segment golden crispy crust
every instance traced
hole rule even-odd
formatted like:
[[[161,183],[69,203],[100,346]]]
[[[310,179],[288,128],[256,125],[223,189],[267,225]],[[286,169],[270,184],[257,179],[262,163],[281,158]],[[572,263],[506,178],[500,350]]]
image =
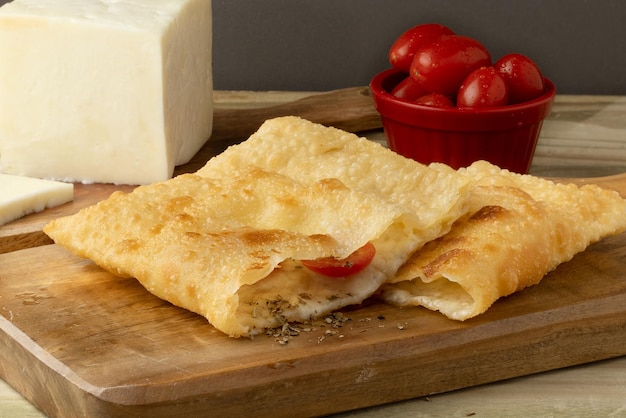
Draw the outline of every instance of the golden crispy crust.
[[[226,175],[231,171],[248,164],[285,175],[307,184],[325,178],[336,178],[353,190],[382,196],[394,203],[404,206],[418,216],[419,228],[423,234],[424,242],[436,238],[449,230],[452,223],[467,211],[466,202],[470,188],[470,180],[443,164],[423,165],[401,156],[374,142],[335,128],[322,126],[294,116],[287,116],[268,120],[247,141],[231,147],[211,160],[198,171],[198,175],[209,177]]]
[[[268,121],[251,139],[215,158],[196,174],[186,174],[168,181],[138,188],[130,194],[117,193],[107,200],[76,215],[51,222],[44,230],[56,242],[118,275],[135,277],[152,293],[172,303],[203,315],[217,328],[232,336],[252,335],[287,321],[307,320],[350,304],[357,304],[375,292],[392,276],[414,250],[448,230],[453,221],[466,211],[464,203],[469,181],[447,167],[428,168],[400,156],[363,138],[296,118],[287,117]],[[377,251],[373,262],[361,273],[338,280],[322,276],[302,267],[299,260],[331,256],[344,258],[367,242],[373,242]]]
[[[626,202],[615,193],[591,186],[558,185],[535,177],[511,174],[483,161],[457,172],[440,164],[425,166],[400,156],[364,138],[293,117],[268,120],[250,139],[213,158],[200,171],[137,189],[130,194],[114,193],[110,198],[75,215],[53,221],[43,229],[57,243],[120,276],[136,277],[152,294],[204,316],[218,329],[234,337],[252,335],[285,322],[307,320],[347,305],[357,304],[381,289],[384,299],[397,305],[421,305],[441,312],[453,319],[464,320],[484,312],[496,299],[539,282],[546,273],[605,235],[617,233],[626,229]],[[377,249],[373,262],[358,274],[340,279],[327,278],[303,267],[301,261],[330,256],[343,258],[370,241]]]
[[[384,289],[383,295],[387,301],[400,305],[420,305],[440,311],[450,318],[458,320],[468,319],[486,311],[497,299],[538,283],[550,271],[602,237],[626,230],[626,201],[614,192],[591,186],[562,185],[527,175],[520,175],[501,170],[485,162],[478,162],[460,173],[471,178],[474,185],[470,198],[470,211],[466,216],[458,220],[447,235],[429,243],[421,250],[416,252]]]
[[[417,237],[411,233],[412,215],[376,196],[354,192],[334,178],[305,185],[278,174],[251,168],[232,173],[227,178],[209,179],[192,174],[182,175],[166,182],[140,187],[128,194],[116,193],[109,199],[69,217],[54,220],[45,227],[45,232],[60,244],[117,275],[135,277],[152,293],[174,304],[204,315],[215,327],[232,336],[250,335],[286,320],[305,320],[351,303],[358,303],[378,289],[382,282],[401,265],[417,243]],[[379,244],[379,258],[360,274],[345,280],[328,280],[300,267],[297,260],[331,256],[344,257],[369,241]],[[394,249],[386,243],[392,239],[387,232],[402,228],[407,239]],[[268,302],[283,300],[280,312],[267,308]],[[302,293],[309,293],[315,300],[305,304],[297,298]]]

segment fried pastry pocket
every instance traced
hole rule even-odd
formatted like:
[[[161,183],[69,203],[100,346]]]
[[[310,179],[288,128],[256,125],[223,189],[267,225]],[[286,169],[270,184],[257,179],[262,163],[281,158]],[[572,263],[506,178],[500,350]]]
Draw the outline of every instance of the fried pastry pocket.
[[[163,299],[204,316],[218,329],[233,337],[253,335],[288,321],[304,321],[350,304],[358,304],[377,290],[406,260],[411,252],[422,243],[418,220],[411,212],[376,195],[353,191],[336,178],[325,178],[307,185],[280,174],[248,166],[223,177],[210,179],[193,174],[185,174],[165,182],[139,187],[129,194],[116,192],[109,198],[74,215],[51,221],[44,230],[57,243],[118,276],[134,277],[150,292]],[[376,248],[374,259],[365,269],[351,276],[339,278],[326,277],[303,266],[301,261],[327,257],[344,258],[370,241]]]
[[[621,233],[626,229],[626,201],[615,192],[591,185],[580,187],[570,184],[560,184],[528,175],[515,174],[481,161],[459,171],[472,181],[473,187],[469,199],[469,212],[453,224],[449,233],[427,244],[413,255],[388,284],[384,285],[382,295],[387,302],[398,305],[418,305],[441,312],[451,319],[466,320],[484,312],[498,299],[540,282],[545,275],[592,243],[606,236]]]

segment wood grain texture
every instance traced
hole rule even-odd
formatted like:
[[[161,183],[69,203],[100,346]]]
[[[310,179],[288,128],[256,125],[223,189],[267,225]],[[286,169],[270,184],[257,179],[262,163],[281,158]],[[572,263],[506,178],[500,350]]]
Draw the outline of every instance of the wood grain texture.
[[[619,417],[623,415],[626,407],[626,356],[527,376],[409,400],[333,415],[336,418],[412,418],[471,417],[490,418],[513,417],[549,417],[554,418]]]
[[[533,164],[541,166],[562,166],[572,168],[590,166],[617,166],[626,167],[626,137],[625,133],[626,125],[626,97],[618,96],[573,96],[561,95],[556,98],[551,113],[544,123],[538,145],[534,157]]]
[[[267,106],[250,108],[245,110],[222,107],[216,107],[214,117],[214,132],[211,139],[218,141],[223,140],[244,139],[256,131],[265,120],[280,116],[297,115],[314,122],[319,123],[352,132],[380,128],[382,124],[380,117],[374,107],[374,102],[368,86],[341,89],[322,93],[314,94],[285,103],[280,103]]]

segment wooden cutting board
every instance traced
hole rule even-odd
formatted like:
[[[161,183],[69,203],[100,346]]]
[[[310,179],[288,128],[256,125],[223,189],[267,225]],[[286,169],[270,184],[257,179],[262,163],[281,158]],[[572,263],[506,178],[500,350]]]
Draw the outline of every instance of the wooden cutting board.
[[[540,284],[496,303],[486,314],[463,323],[446,320],[442,315],[419,308],[399,309],[372,300],[359,309],[341,311],[348,321],[317,321],[284,344],[274,336],[259,336],[253,340],[228,338],[211,327],[203,318],[155,298],[132,279],[119,279],[55,245],[45,245],[0,255],[0,376],[51,417],[196,416],[313,416],[417,397],[626,354],[626,234],[599,242],[547,276]]]
[[[76,202],[5,226],[0,237],[0,376],[51,417],[204,416],[315,416],[412,398],[622,355],[626,353],[626,233],[598,242],[547,276],[540,284],[497,302],[486,314],[462,323],[449,320],[442,315],[419,308],[397,308],[372,300],[357,308],[343,310],[339,315],[301,327],[297,336],[265,335],[250,339],[229,339],[209,325],[205,319],[154,297],[133,279],[120,279],[48,242],[40,229],[48,218],[70,213],[106,197],[116,187],[108,185],[78,185]],[[596,179],[563,179],[580,183],[594,182],[626,194],[626,174]],[[207,148],[194,164],[198,164],[215,150]]]
[[[333,319],[316,321],[285,342],[280,336],[260,336],[254,339],[231,339],[214,330],[203,318],[153,297],[133,279],[118,278],[52,244],[0,254],[0,375],[49,416],[121,417],[126,416],[213,416],[218,410],[220,416],[294,416],[321,415],[437,393],[626,354],[626,233],[600,241],[548,275],[540,284],[497,302],[486,314],[463,323],[447,320],[442,315],[419,308],[395,308],[373,300],[361,307],[342,311],[344,321]],[[626,194],[626,175],[598,180]]]

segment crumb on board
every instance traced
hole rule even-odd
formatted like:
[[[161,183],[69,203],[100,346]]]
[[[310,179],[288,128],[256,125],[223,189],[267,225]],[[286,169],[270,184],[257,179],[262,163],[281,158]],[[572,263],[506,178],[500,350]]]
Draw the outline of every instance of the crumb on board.
[[[266,336],[273,338],[279,345],[287,345],[292,338],[297,337],[303,334],[311,333],[323,328],[327,328],[316,339],[317,343],[321,343],[328,337],[346,338],[344,334],[340,330],[345,324],[352,320],[341,312],[333,312],[319,319],[302,322],[285,322],[280,326],[266,330]],[[379,322],[378,327],[381,328],[385,326],[384,322],[386,318],[384,315],[378,315],[374,318]],[[359,322],[371,323],[373,319],[372,317],[360,318]],[[407,324],[406,322],[396,324],[397,329],[404,330]]]
[[[325,338],[337,335],[340,339],[345,336],[340,333],[338,329],[344,326],[345,323],[352,320],[340,312],[334,312],[323,317],[319,323],[312,320],[301,323],[290,323],[286,322],[282,326],[266,330],[266,335],[275,339],[275,341],[282,345],[286,345],[292,337],[296,337],[304,333],[309,333],[317,330],[320,328],[331,327],[323,332],[325,333],[317,339],[318,343],[322,342]]]

